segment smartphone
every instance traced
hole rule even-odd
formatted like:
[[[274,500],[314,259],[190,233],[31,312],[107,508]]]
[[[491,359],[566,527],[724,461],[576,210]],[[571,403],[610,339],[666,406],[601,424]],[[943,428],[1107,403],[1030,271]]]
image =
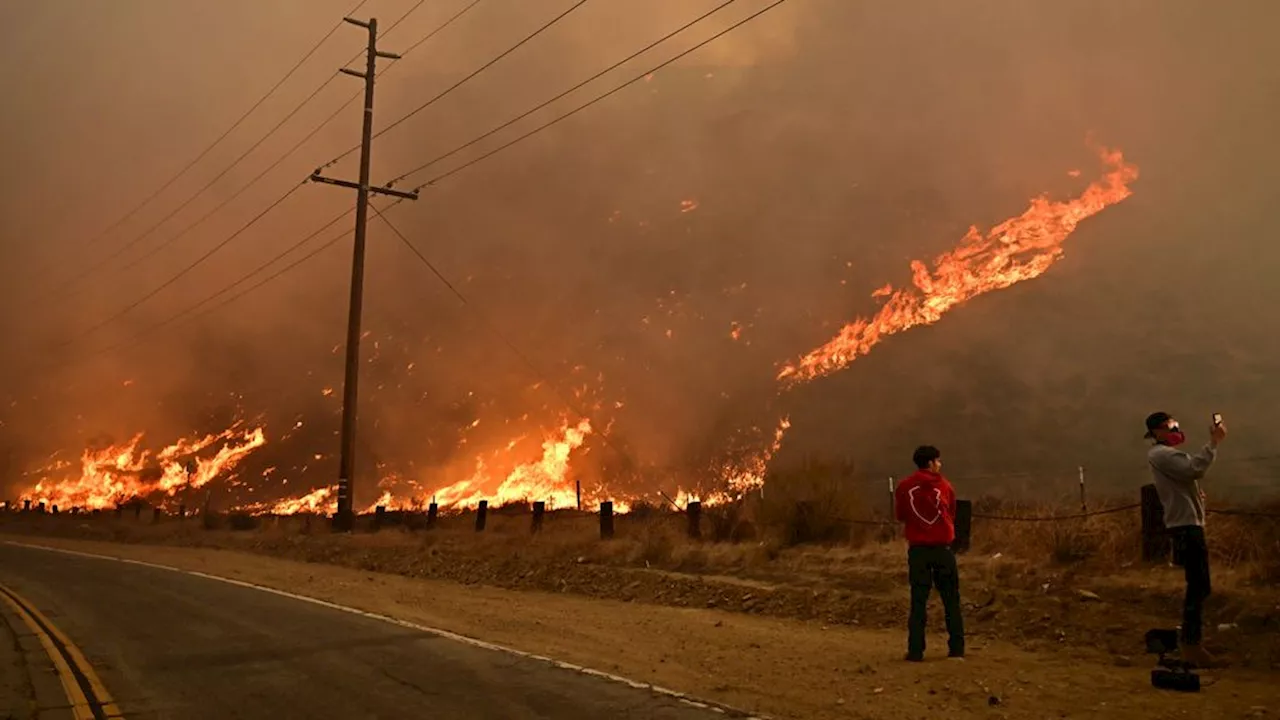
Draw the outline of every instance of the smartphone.
[[[1222,415],[1219,413],[1213,413],[1212,418],[1213,425],[1216,427],[1221,425],[1223,421]]]

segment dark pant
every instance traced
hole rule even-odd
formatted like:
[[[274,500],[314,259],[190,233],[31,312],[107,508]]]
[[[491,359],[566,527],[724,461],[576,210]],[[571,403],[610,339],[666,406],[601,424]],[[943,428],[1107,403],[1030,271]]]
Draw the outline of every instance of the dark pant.
[[[954,553],[949,547],[910,547],[908,554],[909,576],[911,591],[911,606],[908,627],[908,654],[913,657],[923,656],[926,644],[925,633],[927,617],[927,604],[931,589],[936,586],[943,603],[949,639],[949,652],[953,655],[964,655],[964,633],[960,602],[958,569]]]
[[[1186,645],[1196,645],[1201,642],[1203,606],[1211,591],[1209,560],[1206,540],[1203,528],[1198,526],[1185,526],[1171,529],[1171,535],[1185,570],[1186,589],[1181,636],[1182,643]]]

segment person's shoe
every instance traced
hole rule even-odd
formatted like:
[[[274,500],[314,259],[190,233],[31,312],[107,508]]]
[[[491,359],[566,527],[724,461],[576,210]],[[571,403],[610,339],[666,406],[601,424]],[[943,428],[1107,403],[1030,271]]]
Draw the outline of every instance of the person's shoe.
[[[953,660],[958,660],[962,661],[965,659],[965,655],[963,651],[957,652],[952,651],[947,655],[948,659]]]
[[[1215,660],[1212,655],[1207,652],[1199,645],[1183,645],[1181,649],[1181,657],[1182,661],[1192,668],[1205,669],[1213,668]]]
[[[924,658],[922,653],[916,653],[908,652],[905,657],[905,661],[916,663],[923,662]]]

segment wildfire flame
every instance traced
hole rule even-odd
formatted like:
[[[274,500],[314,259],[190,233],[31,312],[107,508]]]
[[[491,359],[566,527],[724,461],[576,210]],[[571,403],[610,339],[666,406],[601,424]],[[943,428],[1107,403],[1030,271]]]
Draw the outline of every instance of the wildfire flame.
[[[974,297],[1040,276],[1063,255],[1062,244],[1083,220],[1131,196],[1129,184],[1138,178],[1138,167],[1125,162],[1120,151],[1102,151],[1102,160],[1111,169],[1099,180],[1094,181],[1077,197],[1068,201],[1051,201],[1043,196],[1035,198],[1025,212],[992,228],[985,236],[972,226],[957,248],[938,257],[931,272],[921,261],[912,261],[913,287],[891,291],[887,287],[875,292],[872,297],[888,296],[880,311],[872,318],[860,318],[844,326],[835,338],[792,363],[784,364],[776,378],[788,387],[836,372],[868,353],[886,337],[915,327],[934,323],[952,308]]]
[[[476,470],[470,478],[437,490],[432,494],[439,506],[474,506],[481,500],[487,500],[494,505],[541,500],[553,507],[576,507],[577,493],[574,483],[569,479],[569,463],[572,453],[581,447],[592,432],[591,421],[584,419],[574,425],[565,422],[559,430],[546,438],[542,445],[542,456],[538,460],[518,465],[494,488],[494,480],[482,458],[477,460]]]
[[[86,448],[81,457],[79,477],[55,477],[70,469],[69,463],[57,463],[38,472],[44,476],[35,486],[22,495],[22,499],[66,508],[103,509],[137,498],[172,497],[185,488],[198,489],[221,476],[228,476],[245,457],[267,443],[262,427],[245,430],[234,426],[222,432],[194,439],[181,439],[155,453],[140,448],[144,436],[136,435],[129,442],[96,450]],[[221,442],[213,456],[200,457],[196,455]]]

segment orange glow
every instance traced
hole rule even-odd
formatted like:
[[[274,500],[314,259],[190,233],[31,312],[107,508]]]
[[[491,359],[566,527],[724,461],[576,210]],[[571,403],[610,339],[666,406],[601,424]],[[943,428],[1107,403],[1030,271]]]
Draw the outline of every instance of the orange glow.
[[[332,486],[319,488],[301,497],[282,500],[272,503],[265,503],[243,508],[255,514],[289,515],[303,513],[333,514],[337,507],[336,488]]]
[[[1120,151],[1103,151],[1102,160],[1109,169],[1101,179],[1093,182],[1077,197],[1067,201],[1051,201],[1042,196],[1035,198],[1025,212],[998,225],[985,235],[972,226],[957,248],[937,258],[931,271],[921,261],[912,261],[913,287],[892,291],[878,314],[871,318],[860,318],[848,324],[830,341],[780,369],[777,378],[788,387],[836,372],[868,353],[885,338],[913,327],[935,323],[949,310],[977,296],[1040,276],[1063,255],[1062,245],[1081,221],[1131,196],[1129,184],[1138,178],[1138,169],[1125,161]]]
[[[561,428],[544,440],[542,456],[537,460],[518,465],[500,481],[495,480],[482,458],[477,460],[476,469],[470,478],[430,493],[441,507],[459,506],[464,507],[474,506],[482,499],[495,506],[521,502],[546,501],[549,507],[575,507],[577,500],[575,483],[569,478],[569,462],[572,454],[584,444],[592,429],[590,422],[584,419],[574,426],[564,422]]]
[[[39,471],[42,480],[20,496],[35,503],[43,502],[63,508],[106,509],[135,498],[172,497],[185,488],[197,489],[220,477],[230,476],[237,465],[253,451],[267,443],[262,427],[246,430],[234,426],[225,431],[195,439],[181,439],[155,453],[140,448],[142,435],[136,436],[126,443],[97,450],[86,449],[81,456],[79,477],[67,476],[72,470],[71,463],[59,463]],[[198,455],[217,445],[216,453],[203,457]]]

